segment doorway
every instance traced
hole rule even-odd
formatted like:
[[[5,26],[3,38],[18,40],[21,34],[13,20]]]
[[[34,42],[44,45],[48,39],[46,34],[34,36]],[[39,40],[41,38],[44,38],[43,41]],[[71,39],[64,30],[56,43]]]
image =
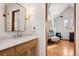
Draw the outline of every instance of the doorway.
[[[76,4],[70,4],[72,3],[67,4],[65,3],[61,4],[49,3],[47,4],[46,2],[46,26],[47,24],[46,29],[46,34],[47,32],[46,37],[46,55],[49,56],[73,56],[76,54],[75,51],[76,53],[75,49],[75,45],[76,47],[75,42],[76,44],[75,40],[75,36],[76,32],[75,34],[76,26]],[[59,9],[57,12],[58,7]],[[64,20],[59,20],[62,19]],[[50,9],[50,13],[49,11]],[[60,11],[62,12],[59,12]],[[54,20],[51,20],[52,19]]]

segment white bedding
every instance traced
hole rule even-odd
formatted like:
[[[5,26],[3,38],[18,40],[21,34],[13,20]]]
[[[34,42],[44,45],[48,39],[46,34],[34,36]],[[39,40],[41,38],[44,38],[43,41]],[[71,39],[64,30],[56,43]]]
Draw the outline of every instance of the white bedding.
[[[50,41],[59,41],[60,39],[61,38],[54,36],[55,37],[50,37],[48,38],[52,40]]]

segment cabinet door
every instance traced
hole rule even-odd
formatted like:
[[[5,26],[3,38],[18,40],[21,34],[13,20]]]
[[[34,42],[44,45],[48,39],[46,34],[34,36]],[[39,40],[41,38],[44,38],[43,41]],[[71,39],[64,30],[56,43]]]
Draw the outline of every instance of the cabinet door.
[[[27,51],[23,53],[19,56],[27,56]]]
[[[0,52],[0,57],[1,55],[1,50]]]
[[[37,55],[36,52],[36,47],[32,47],[34,48],[31,48],[31,56],[36,56]]]
[[[17,45],[16,48],[16,52],[17,56],[19,56],[25,53],[26,53],[26,49],[24,47],[22,43],[21,45]]]
[[[16,48],[16,54],[19,56],[33,56],[37,55],[37,41],[35,40],[31,40],[33,41],[26,42],[20,45],[17,45]]]
[[[37,56],[38,55],[37,51],[38,49],[37,48],[38,44],[37,46],[37,40],[33,40],[35,41],[32,41],[28,44],[26,45],[28,46],[27,49],[27,55],[30,56]]]
[[[36,49],[38,48],[34,47],[28,47],[27,52],[27,56],[37,56],[37,50]]]
[[[15,56],[16,55],[15,51],[15,47],[13,47],[8,49],[7,49],[0,52],[0,55],[3,56]]]

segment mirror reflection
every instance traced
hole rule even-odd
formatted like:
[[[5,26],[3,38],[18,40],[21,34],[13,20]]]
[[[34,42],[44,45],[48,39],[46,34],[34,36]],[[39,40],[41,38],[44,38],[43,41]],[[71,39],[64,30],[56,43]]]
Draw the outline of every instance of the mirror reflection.
[[[25,7],[19,4],[15,3],[9,3],[5,4],[6,9],[5,7],[6,20],[6,32],[11,32],[18,31],[22,32],[25,31],[25,21],[26,11]]]

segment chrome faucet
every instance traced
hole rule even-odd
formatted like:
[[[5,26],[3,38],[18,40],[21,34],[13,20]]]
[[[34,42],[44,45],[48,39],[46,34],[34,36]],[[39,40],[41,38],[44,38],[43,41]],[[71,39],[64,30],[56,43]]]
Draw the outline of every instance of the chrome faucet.
[[[17,33],[17,38],[22,37],[22,32],[18,30]]]

